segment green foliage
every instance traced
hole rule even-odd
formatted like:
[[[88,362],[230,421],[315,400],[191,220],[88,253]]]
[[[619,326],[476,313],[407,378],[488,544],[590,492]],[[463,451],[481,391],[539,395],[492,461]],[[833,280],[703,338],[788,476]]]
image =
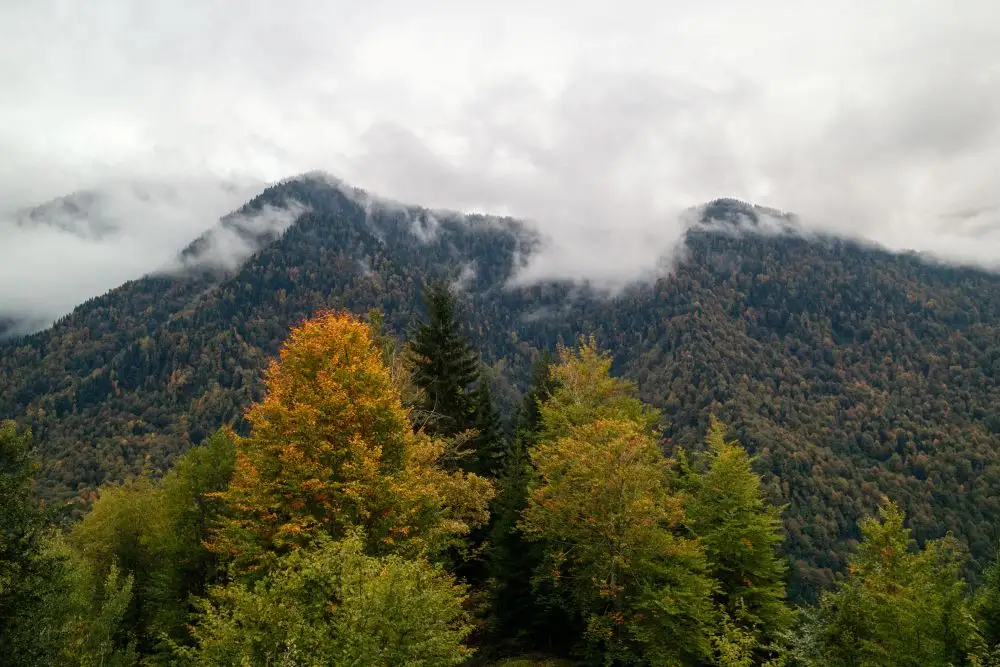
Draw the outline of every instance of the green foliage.
[[[90,568],[102,576],[120,568],[134,583],[125,614],[126,623],[135,630],[142,652],[152,652],[164,633],[175,638],[184,637],[189,613],[188,596],[200,593],[215,574],[215,556],[202,545],[221,508],[213,495],[227,486],[234,469],[235,451],[231,436],[220,430],[201,445],[179,458],[176,465],[160,483],[141,477],[123,485],[104,488],[91,510],[73,530],[71,540]]]
[[[543,648],[565,630],[567,625],[559,615],[542,608],[533,589],[531,580],[541,561],[543,549],[540,540],[527,540],[516,525],[527,503],[528,485],[531,478],[531,465],[529,451],[536,442],[541,425],[540,405],[548,399],[557,386],[551,372],[551,357],[546,353],[534,366],[532,383],[524,397],[515,434],[503,459],[503,469],[498,483],[499,489],[493,512],[488,567],[490,578],[490,639],[495,643],[502,642],[520,647]]]
[[[760,477],[751,471],[751,459],[738,442],[725,440],[725,426],[713,418],[706,436],[707,451],[704,472],[687,477],[686,523],[693,534],[699,538],[707,556],[711,574],[720,585],[714,597],[725,612],[724,638],[726,646],[745,651],[747,646],[753,646],[751,653],[763,659],[775,658],[779,640],[792,626],[794,615],[786,600],[785,585],[787,566],[780,549],[783,538],[780,519],[781,509],[770,505],[763,497]]]
[[[48,630],[59,616],[50,606],[60,593],[57,579],[61,564],[46,548],[46,531],[44,517],[32,487],[36,464],[31,455],[31,433],[18,429],[13,421],[0,422],[0,665],[44,665],[53,650],[51,633],[39,632],[39,625]]]
[[[993,647],[1000,647],[1000,549],[998,549],[993,562],[984,570],[981,582],[973,598],[971,608],[976,619],[978,628],[986,645]]]
[[[405,560],[395,556],[373,557],[364,555],[364,541],[352,535],[339,542],[325,542],[285,555],[264,578],[251,585],[239,582],[213,589],[195,625],[196,649],[178,648],[179,656],[192,665],[351,665],[375,667],[385,665],[459,665],[470,653],[462,643],[471,630],[463,605],[462,589],[446,573],[423,560]]]
[[[135,665],[137,658],[134,635],[126,618],[133,589],[133,579],[114,564],[102,574],[58,535],[50,533],[41,542],[42,553],[47,566],[45,576],[33,581],[37,599],[31,606],[17,611],[3,635],[3,664],[13,667],[27,666],[64,667],[84,665],[90,667]]]
[[[461,331],[455,313],[455,296],[450,287],[442,281],[433,281],[425,286],[424,301],[428,319],[415,330],[412,346],[414,357],[414,381],[424,392],[425,428],[429,433],[452,436],[473,427],[475,405],[471,390],[478,377],[479,358]]]
[[[488,378],[485,374],[481,374],[471,394],[472,427],[477,433],[471,440],[472,455],[469,464],[470,471],[484,477],[495,479],[499,477],[503,468],[506,444],[499,416],[496,412]]]
[[[552,370],[560,385],[541,409],[543,429],[530,455],[535,472],[520,527],[529,539],[544,539],[544,558],[535,578],[551,586],[567,610],[579,617],[585,628],[581,649],[593,663],[649,665],[687,663],[708,656],[712,617],[710,595],[714,586],[705,573],[708,566],[697,542],[675,534],[684,519],[682,497],[667,485],[667,463],[650,431],[658,416],[634,397],[634,386],[609,376],[610,360],[591,343],[583,342],[579,351],[561,350],[561,363]]]
[[[914,551],[909,529],[903,527],[904,515],[896,505],[887,502],[880,510],[880,519],[868,518],[860,525],[863,536],[856,555],[851,561],[848,578],[832,592],[823,593],[816,623],[808,630],[813,634],[811,651],[805,656],[812,664],[833,667],[855,665],[933,667],[960,664],[976,643],[973,623],[964,603],[965,585],[960,576],[963,555],[958,544],[951,537],[929,542],[922,551]]]

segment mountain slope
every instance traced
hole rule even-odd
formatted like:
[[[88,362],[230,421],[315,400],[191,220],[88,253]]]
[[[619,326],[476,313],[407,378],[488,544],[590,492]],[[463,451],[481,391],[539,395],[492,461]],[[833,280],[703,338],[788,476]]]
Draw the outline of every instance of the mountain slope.
[[[789,504],[785,522],[799,590],[824,582],[842,566],[859,517],[870,512],[883,493],[903,503],[921,540],[954,530],[980,558],[992,549],[1000,502],[991,491],[1000,481],[1000,277],[973,270],[942,267],[842,240],[804,235],[790,218],[723,199],[703,209],[703,216],[725,222],[693,225],[686,238],[685,260],[669,275],[605,299],[578,285],[553,282],[517,287],[504,286],[539,242],[531,231],[512,220],[442,214],[379,202],[316,176],[272,186],[241,212],[302,207],[298,220],[234,272],[200,271],[137,280],[83,305],[52,329],[0,349],[0,412],[33,424],[45,457],[44,480],[49,497],[67,499],[147,466],[158,469],[224,421],[238,420],[241,407],[258,392],[260,371],[291,325],[320,308],[384,309],[391,329],[402,333],[417,313],[419,284],[429,276],[465,277],[462,309],[474,342],[510,386],[524,376],[535,350],[591,332],[616,355],[616,370],[638,381],[644,398],[666,409],[668,446],[697,446],[711,411],[732,424],[757,457],[773,497]]]

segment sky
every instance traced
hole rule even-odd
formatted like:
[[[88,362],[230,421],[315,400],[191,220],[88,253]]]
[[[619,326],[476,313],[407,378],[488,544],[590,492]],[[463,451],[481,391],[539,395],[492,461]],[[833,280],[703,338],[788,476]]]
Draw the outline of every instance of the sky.
[[[159,266],[262,183],[317,169],[383,196],[427,206],[515,215],[535,223],[555,241],[546,261],[552,272],[622,281],[647,268],[679,235],[678,211],[718,197],[734,197],[797,213],[807,225],[982,266],[1000,266],[1000,2],[904,0],[818,2],[782,0],[503,2],[373,0],[363,3],[310,0],[132,0],[0,0],[0,215],[80,189],[143,181],[192,196],[118,197],[123,205],[105,213],[119,221],[117,234],[98,240],[14,227],[0,217],[0,308],[16,298],[55,312]]]

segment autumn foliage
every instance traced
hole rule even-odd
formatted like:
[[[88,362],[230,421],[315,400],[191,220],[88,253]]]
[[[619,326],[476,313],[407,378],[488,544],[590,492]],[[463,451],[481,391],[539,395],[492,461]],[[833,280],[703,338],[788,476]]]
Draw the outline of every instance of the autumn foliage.
[[[371,554],[401,553],[410,555],[436,552],[487,519],[487,504],[493,493],[491,483],[475,475],[444,471],[436,465],[448,444],[412,429],[398,392],[369,326],[351,315],[326,312],[295,328],[266,374],[266,397],[247,411],[251,435],[237,442],[236,474],[230,488],[222,494],[230,515],[213,537],[210,548],[232,559],[237,571],[254,572],[268,560],[312,543],[321,534],[340,539],[351,526],[363,528]]]

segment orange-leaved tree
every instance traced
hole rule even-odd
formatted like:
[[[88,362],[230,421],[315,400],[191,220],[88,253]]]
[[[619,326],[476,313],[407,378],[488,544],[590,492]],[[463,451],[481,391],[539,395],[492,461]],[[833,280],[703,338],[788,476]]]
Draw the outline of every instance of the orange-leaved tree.
[[[489,481],[474,475],[446,471],[437,464],[448,443],[414,431],[370,326],[349,314],[324,312],[296,327],[266,372],[266,398],[248,408],[250,435],[237,441],[236,471],[229,489],[220,494],[228,510],[208,546],[230,560],[237,573],[250,574],[266,569],[278,556],[313,543],[320,534],[340,539],[354,528],[364,529],[367,552],[371,554],[433,555],[488,518],[487,503],[494,493]]]

